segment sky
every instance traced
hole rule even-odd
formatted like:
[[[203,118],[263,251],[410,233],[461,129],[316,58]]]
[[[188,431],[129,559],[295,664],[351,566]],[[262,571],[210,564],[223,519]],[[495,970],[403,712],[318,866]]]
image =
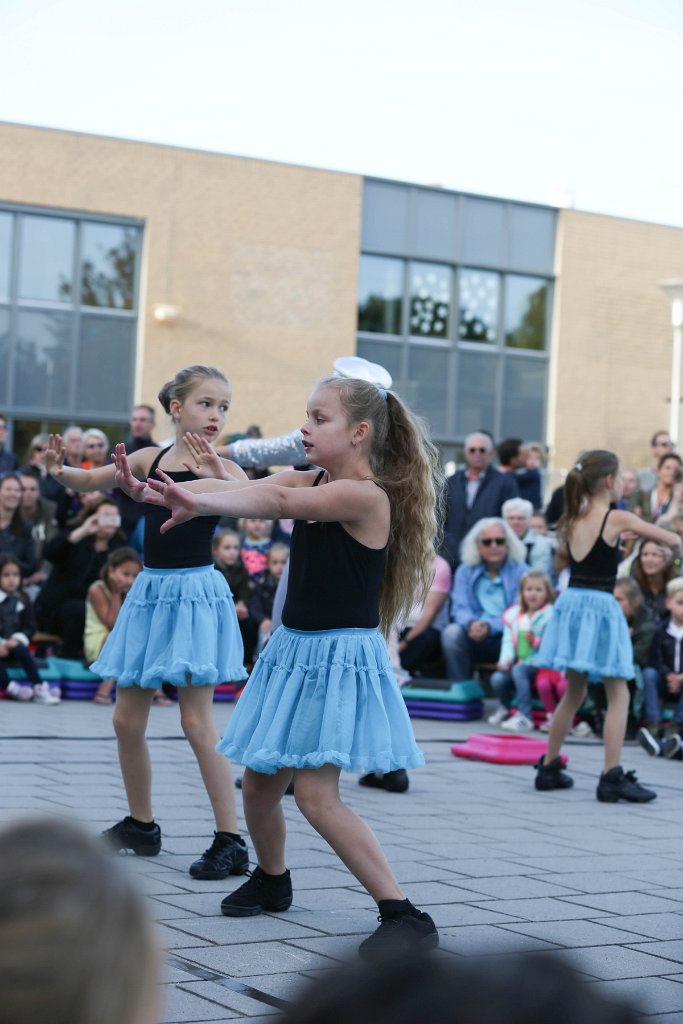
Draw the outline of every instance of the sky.
[[[683,11],[682,0],[277,0],[115,0],[110,5],[81,0],[0,0],[3,47],[0,65],[0,120],[187,147],[574,208],[683,227],[683,134],[681,130]]]

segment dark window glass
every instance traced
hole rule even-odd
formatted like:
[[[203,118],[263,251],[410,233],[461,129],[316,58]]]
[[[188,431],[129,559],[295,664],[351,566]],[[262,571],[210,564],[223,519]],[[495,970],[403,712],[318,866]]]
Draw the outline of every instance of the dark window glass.
[[[10,276],[12,249],[12,234],[13,216],[8,213],[0,213],[0,299],[8,299],[10,292]]]
[[[542,279],[512,275],[507,275],[505,282],[505,342],[508,347],[539,350],[544,350],[546,346],[546,327],[548,296],[548,282]]]
[[[44,413],[54,409],[69,408],[69,376],[73,355],[72,339],[73,331],[73,317],[70,313],[37,311],[23,311],[18,314],[18,335],[15,347],[13,400],[16,405],[42,409]]]
[[[459,275],[459,340],[492,344],[496,343],[498,324],[499,290],[499,274],[484,271],[463,269]]]
[[[134,304],[139,232],[135,228],[104,224],[87,223],[82,226],[81,245],[81,303],[86,305],[131,310]]]
[[[501,437],[519,436],[527,440],[538,440],[544,436],[544,414],[547,364],[545,359],[512,356],[505,359],[503,383]]]
[[[403,345],[395,342],[384,342],[359,338],[357,344],[357,354],[371,362],[381,365],[389,372],[392,378],[392,389],[402,393],[402,380],[403,374],[402,367]]]
[[[21,239],[18,294],[21,299],[68,302],[73,302],[73,264],[75,229],[74,222],[58,218],[38,216],[24,216],[21,220]]]
[[[10,348],[9,327],[10,317],[9,310],[5,309],[0,309],[0,412],[4,412],[4,408],[8,400],[7,390],[8,384],[9,354]]]
[[[86,410],[99,410],[104,416],[128,412],[133,370],[135,324],[129,318],[105,318],[100,316],[84,315],[81,321],[81,333],[76,392],[76,407]]]
[[[448,371],[449,350],[412,346],[409,351],[408,378],[404,392],[406,399],[413,410],[427,420],[433,433],[445,434],[447,427]]]
[[[362,331],[395,334],[401,334],[401,311],[403,288],[403,264],[402,260],[364,255],[360,260],[358,295],[358,329]]]
[[[458,373],[456,391],[456,433],[462,436],[480,429],[494,431],[496,398],[496,372],[500,356],[461,350],[458,356]]]
[[[446,339],[448,335],[451,295],[451,272],[449,267],[430,263],[412,263],[410,267],[410,296],[409,333],[415,336]]]

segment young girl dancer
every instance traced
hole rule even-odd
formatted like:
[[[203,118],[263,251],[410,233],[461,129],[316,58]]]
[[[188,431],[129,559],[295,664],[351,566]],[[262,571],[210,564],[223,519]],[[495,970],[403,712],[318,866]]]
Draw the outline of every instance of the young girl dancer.
[[[627,720],[630,695],[625,681],[634,676],[632,649],[627,622],[613,595],[613,590],[619,558],[618,540],[621,532],[629,530],[667,545],[680,554],[681,540],[677,535],[647,523],[632,513],[612,508],[611,503],[618,499],[620,487],[618,459],[611,451],[591,450],[583,453],[566,478],[563,517],[560,523],[560,532],[566,544],[570,570],[569,586],[558,599],[535,660],[537,665],[567,672],[569,685],[554,715],[546,755],[537,763],[536,789],[545,790],[572,787],[573,781],[563,769],[559,755],[562,743],[585,696],[587,680],[602,682],[606,691],[607,709],[604,726],[604,769],[597,787],[597,800],[610,803],[622,799],[634,802],[647,802],[657,795],[639,784],[633,772],[625,773],[619,763]]]
[[[164,474],[147,485],[173,513],[163,530],[201,514],[294,518],[290,575],[282,623],[260,656],[218,749],[246,766],[243,782],[245,816],[259,862],[250,880],[222,901],[222,912],[228,916],[250,916],[266,911],[286,911],[292,903],[291,880],[285,865],[285,822],[280,801],[293,775],[298,808],[378,903],[381,925],[360,947],[363,957],[435,947],[439,938],[432,919],[406,900],[372,831],[339,799],[339,769],[385,772],[424,764],[387,655],[386,644],[377,627],[387,633],[395,617],[411,608],[416,590],[427,591],[435,551],[438,459],[420,424],[394,394],[364,380],[327,377],[312,392],[302,433],[308,461],[322,468],[318,474],[287,471],[245,485],[216,480],[180,489]]]
[[[117,699],[113,718],[130,815],[104,833],[115,847],[146,856],[159,854],[162,835],[153,815],[151,795],[151,767],[145,732],[153,696],[165,680],[178,686],[182,728],[196,756],[217,823],[213,845],[189,869],[194,878],[217,879],[248,870],[247,848],[238,834],[230,764],[215,751],[217,736],[212,716],[213,686],[226,680],[244,680],[243,650],[230,590],[222,574],[213,569],[210,540],[218,518],[188,523],[180,534],[165,538],[159,529],[169,516],[163,508],[147,507],[143,569],[134,582],[93,670],[102,677],[117,680]],[[65,486],[78,491],[105,489],[116,483],[137,501],[142,501],[143,481],[161,465],[176,483],[197,479],[187,465],[195,462],[182,437],[189,430],[212,443],[222,432],[231,400],[231,388],[223,373],[212,367],[198,365],[182,370],[160,390],[159,401],[175,423],[176,441],[169,449],[144,448],[131,455],[125,481],[113,465],[87,470],[66,467],[60,437],[50,439],[49,471]],[[245,478],[242,470],[230,462],[229,467],[237,478]]]

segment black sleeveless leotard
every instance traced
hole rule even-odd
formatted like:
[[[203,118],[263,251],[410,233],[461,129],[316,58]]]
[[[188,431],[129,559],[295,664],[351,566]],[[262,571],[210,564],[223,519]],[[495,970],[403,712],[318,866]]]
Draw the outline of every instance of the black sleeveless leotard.
[[[386,558],[386,548],[372,549],[355,540],[338,522],[309,522],[297,520],[292,531],[288,588],[282,615],[282,624],[289,628],[306,631],[353,628],[377,628],[379,621],[379,596]],[[313,486],[317,486],[325,471],[317,475]]]
[[[143,561],[146,568],[157,568],[178,569],[212,565],[212,553],[211,548],[212,538],[219,516],[206,517],[199,516],[174,528],[166,534],[159,534],[160,526],[172,516],[169,510],[160,506],[145,504],[144,509],[145,520]],[[166,472],[175,483],[198,479],[197,475],[188,470],[183,471]],[[150,468],[148,476],[157,480],[156,470],[163,455],[168,449],[161,449]]]
[[[603,537],[604,527],[612,508],[605,514],[597,539],[588,553],[582,560],[578,561],[573,558],[569,544],[567,546],[569,558],[570,573],[569,588],[591,589],[612,592],[615,584],[620,555],[618,543],[614,546],[607,545]]]

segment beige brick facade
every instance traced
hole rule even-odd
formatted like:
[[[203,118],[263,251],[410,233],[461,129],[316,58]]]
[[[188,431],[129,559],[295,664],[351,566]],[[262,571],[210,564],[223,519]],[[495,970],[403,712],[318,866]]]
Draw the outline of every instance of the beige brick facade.
[[[159,386],[183,366],[193,362],[213,363],[225,370],[235,386],[229,429],[236,432],[255,420],[269,433],[288,432],[301,421],[310,384],[329,369],[335,356],[355,353],[356,283],[362,201],[361,177],[189,150],[0,123],[0,200],[144,219],[145,225],[136,399],[155,403]],[[157,324],[152,313],[157,303],[179,306],[180,316],[172,326]]]

